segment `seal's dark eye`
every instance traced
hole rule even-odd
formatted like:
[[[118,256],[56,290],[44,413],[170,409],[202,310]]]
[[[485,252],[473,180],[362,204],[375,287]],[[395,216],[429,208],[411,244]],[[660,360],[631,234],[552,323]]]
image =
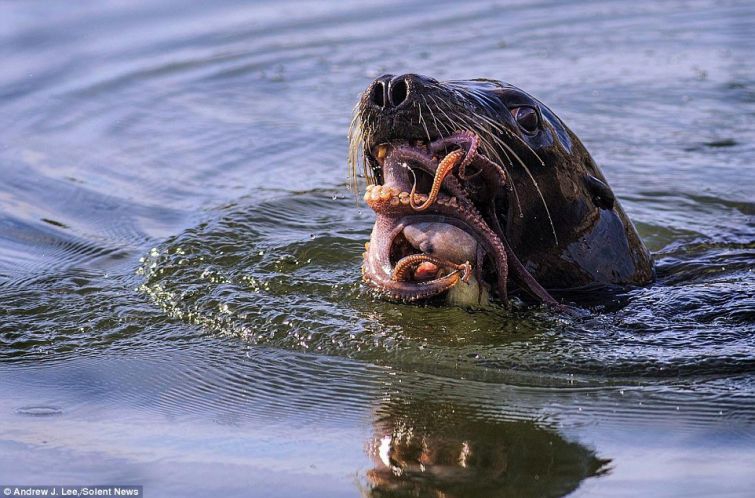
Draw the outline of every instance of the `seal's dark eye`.
[[[531,107],[519,107],[510,109],[512,115],[519,125],[525,132],[530,133],[536,132],[539,126],[539,116],[535,109]]]

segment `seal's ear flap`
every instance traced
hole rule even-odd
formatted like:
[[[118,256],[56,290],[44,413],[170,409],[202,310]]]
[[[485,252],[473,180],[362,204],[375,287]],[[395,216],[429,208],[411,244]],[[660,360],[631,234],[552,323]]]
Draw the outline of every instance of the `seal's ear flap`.
[[[615,201],[615,197],[609,186],[597,178],[591,175],[586,175],[584,178],[585,184],[589,193],[591,194],[591,198],[596,207],[609,210],[613,208]]]

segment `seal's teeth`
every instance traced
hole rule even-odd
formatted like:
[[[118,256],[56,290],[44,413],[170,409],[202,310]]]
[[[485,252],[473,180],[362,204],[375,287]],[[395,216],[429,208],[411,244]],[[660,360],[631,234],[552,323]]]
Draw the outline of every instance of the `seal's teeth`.
[[[390,191],[393,196],[395,196],[399,195],[400,192],[398,188],[392,187],[391,186]]]
[[[414,197],[415,202],[420,203],[424,203],[427,199],[428,198],[427,195],[423,194],[415,194]]]
[[[398,197],[392,197],[390,201],[390,205],[395,207],[396,205],[397,207],[400,203],[400,201]]]
[[[401,200],[408,199],[410,195],[408,192],[400,192],[399,195],[399,197]]]
[[[410,203],[408,195],[405,197],[400,197],[399,200],[402,205],[409,205]]]
[[[381,189],[380,194],[380,199],[383,200],[387,200],[391,198],[391,193],[389,189]]]
[[[447,198],[443,197],[438,197],[436,201],[438,205],[446,205],[447,201]]]
[[[377,189],[373,189],[370,193],[370,199],[374,201],[377,201],[380,197],[380,190],[376,188]]]
[[[452,207],[458,207],[458,203],[456,198],[455,197],[451,197],[447,204]]]

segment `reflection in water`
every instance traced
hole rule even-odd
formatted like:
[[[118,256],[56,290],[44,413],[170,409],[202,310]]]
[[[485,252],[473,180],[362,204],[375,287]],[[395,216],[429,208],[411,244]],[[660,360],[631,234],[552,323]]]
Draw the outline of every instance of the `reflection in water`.
[[[600,459],[591,451],[576,443],[568,442],[559,434],[529,421],[504,421],[487,419],[470,407],[444,401],[420,399],[402,402],[394,400],[379,409],[374,426],[374,436],[367,446],[367,450],[374,463],[374,468],[368,471],[369,493],[372,497],[433,496],[450,498],[465,496],[507,497],[535,497],[562,496],[576,489],[585,478],[606,472],[609,460]]]

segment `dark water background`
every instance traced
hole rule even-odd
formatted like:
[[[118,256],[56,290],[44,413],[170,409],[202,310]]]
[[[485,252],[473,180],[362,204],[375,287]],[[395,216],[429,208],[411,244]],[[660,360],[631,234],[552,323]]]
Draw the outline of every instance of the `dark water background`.
[[[0,11],[0,484],[143,483],[147,496],[391,496],[413,491],[423,496],[561,496],[750,496],[755,485],[755,70],[755,4],[748,1],[631,2],[338,2],[4,1]],[[586,319],[565,318],[542,311],[466,310],[397,305],[376,300],[360,288],[358,265],[374,217],[346,188],[346,131],[357,95],[374,77],[387,72],[418,72],[445,78],[491,77],[517,84],[545,102],[583,139],[658,261],[658,284],[597,305]],[[389,446],[403,473],[390,471],[379,457]]]

